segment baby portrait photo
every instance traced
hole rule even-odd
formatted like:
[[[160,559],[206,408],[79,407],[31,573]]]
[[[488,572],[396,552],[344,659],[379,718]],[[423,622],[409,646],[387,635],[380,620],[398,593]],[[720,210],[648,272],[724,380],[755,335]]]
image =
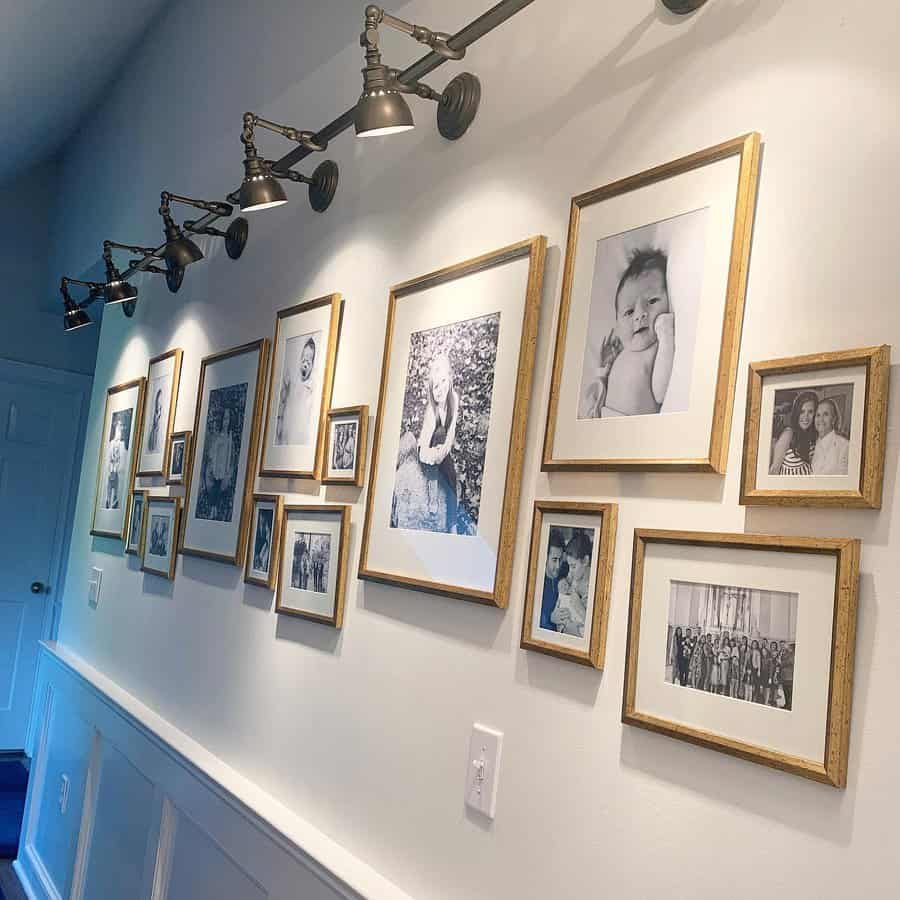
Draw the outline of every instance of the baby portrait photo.
[[[698,311],[701,294],[706,240],[706,208],[675,217],[597,241],[577,415],[578,419],[647,415],[688,410]]]
[[[111,419],[104,452],[104,467],[102,480],[101,509],[118,510],[122,505],[127,494],[130,468],[130,454],[131,428],[134,411],[131,407],[113,413]]]
[[[668,626],[666,640],[666,681],[673,685],[788,711],[792,711],[798,600],[798,593],[672,580],[670,584]]]
[[[774,396],[772,439],[769,463],[769,474],[783,476],[810,476],[847,475],[849,470],[854,384],[842,383],[798,389],[777,389]]]
[[[411,334],[390,523],[391,527],[465,535],[477,535],[482,482],[489,431],[500,320],[499,312]]]
[[[293,550],[290,586],[296,589],[321,593],[328,593],[331,546],[331,535],[326,533],[293,532]]]
[[[320,382],[322,331],[289,337],[285,343],[283,366],[278,390],[274,437],[275,446],[307,445],[315,441],[317,436],[320,393],[318,386]]]
[[[551,526],[543,569],[543,585],[541,597],[540,628],[548,631],[572,635],[580,638],[584,636],[588,608],[593,602],[590,592],[591,573],[595,542],[595,529],[591,528]]]
[[[248,387],[247,382],[210,390],[209,396],[196,508],[196,518],[221,522],[231,522],[234,514],[238,470],[243,436]]]

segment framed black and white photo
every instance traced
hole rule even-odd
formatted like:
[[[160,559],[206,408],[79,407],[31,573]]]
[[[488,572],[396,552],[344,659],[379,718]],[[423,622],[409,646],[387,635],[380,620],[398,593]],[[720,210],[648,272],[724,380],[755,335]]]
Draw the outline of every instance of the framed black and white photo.
[[[181,550],[184,554],[203,557],[242,566],[247,546],[255,463],[257,455],[268,346],[268,341],[263,339],[205,358],[201,365],[185,513],[183,518]]]
[[[546,239],[536,237],[394,287],[390,294],[380,392],[359,571],[359,577],[501,606],[507,605]]]
[[[187,484],[189,477],[191,442],[191,431],[186,431],[171,433],[166,476],[166,483],[172,485],[178,485]]]
[[[289,505],[284,507],[281,532],[280,561],[276,599],[276,612],[308,619],[340,628],[343,618],[350,516],[350,507],[346,505]]]
[[[340,294],[331,294],[277,312],[260,471],[260,476],[321,479],[324,462],[326,413],[330,405],[342,304]]]
[[[125,550],[127,554],[142,556],[143,552],[146,527],[146,505],[149,493],[142,490],[132,490],[131,494]]]
[[[135,441],[140,432],[141,411],[143,407],[145,379],[141,378],[130,382],[111,387],[107,393],[99,453],[97,481],[91,531],[93,535],[123,539],[126,531],[128,502],[135,474],[137,459]]]
[[[750,365],[741,498],[744,505],[780,505],[880,507],[883,482],[890,358],[890,346],[882,346],[754,363]]]
[[[343,484],[361,487],[363,483],[367,444],[368,405],[338,408],[329,410],[327,420],[325,466],[322,482],[328,484]]]
[[[830,539],[650,530],[636,530],[622,721],[843,788],[846,784],[860,543],[857,539]]]
[[[542,465],[543,470],[649,470],[725,472],[758,176],[760,137],[754,133],[574,197],[572,203]]]
[[[168,463],[169,437],[174,424],[182,360],[182,350],[175,348],[150,360],[147,379],[137,476],[141,477],[160,476],[165,474]]]
[[[145,535],[141,570],[174,581],[177,555],[178,532],[181,509],[181,499],[176,497],[163,497],[149,496],[146,503],[145,522]]]
[[[245,566],[244,581],[271,590],[275,589],[280,557],[280,544],[282,528],[283,506],[283,499],[282,495],[266,494],[253,494],[249,546]]]
[[[617,517],[617,505],[545,500],[535,501],[521,647],[602,669],[604,663]]]

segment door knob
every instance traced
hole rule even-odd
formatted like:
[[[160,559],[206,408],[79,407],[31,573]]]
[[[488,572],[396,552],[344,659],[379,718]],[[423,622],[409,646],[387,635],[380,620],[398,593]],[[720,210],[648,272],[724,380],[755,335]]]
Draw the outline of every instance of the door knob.
[[[45,586],[41,581],[36,581],[31,584],[30,590],[34,594],[39,594],[45,592]]]

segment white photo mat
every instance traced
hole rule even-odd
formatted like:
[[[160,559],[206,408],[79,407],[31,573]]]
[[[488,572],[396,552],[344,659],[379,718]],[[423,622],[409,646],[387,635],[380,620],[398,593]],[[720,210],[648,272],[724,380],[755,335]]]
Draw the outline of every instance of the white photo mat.
[[[583,207],[580,211],[578,241],[575,254],[571,298],[551,456],[565,460],[622,459],[699,459],[708,457],[731,255],[741,156],[736,154],[666,179]],[[660,223],[705,208],[706,241],[700,301],[697,309],[681,308],[674,297],[676,346],[679,329],[690,330],[678,320],[697,316],[692,360],[685,360],[676,355],[671,384],[676,392],[678,384],[690,384],[689,403],[685,412],[651,415],[595,419],[577,419],[597,246],[600,240],[655,223]]]
[[[490,593],[494,589],[498,554],[523,323],[531,259],[528,254],[489,268],[397,297],[389,359],[383,387],[380,445],[375,447],[377,476],[374,493],[370,498],[370,521],[366,568],[371,571]],[[469,536],[389,527],[401,432],[411,334],[500,312],[500,320],[488,437],[485,455],[477,534]]]
[[[649,542],[645,549],[634,711],[821,764],[824,759],[828,712],[836,570],[834,555]],[[797,592],[798,603],[792,711],[784,710],[690,689],[666,682],[668,616],[671,581],[719,584],[769,591]]]

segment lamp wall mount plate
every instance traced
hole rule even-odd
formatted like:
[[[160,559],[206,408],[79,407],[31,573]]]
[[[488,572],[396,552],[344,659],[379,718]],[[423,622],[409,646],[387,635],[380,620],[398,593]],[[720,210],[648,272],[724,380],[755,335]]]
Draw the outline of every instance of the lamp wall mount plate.
[[[167,286],[170,292],[174,294],[178,292],[182,285],[184,277],[185,271],[183,266],[172,264],[167,260],[166,265],[165,277]]]
[[[313,173],[309,189],[309,202],[314,211],[321,213],[328,209],[335,195],[339,180],[339,167],[333,160],[325,160],[317,166]]]
[[[239,259],[243,252],[247,243],[249,232],[249,225],[248,220],[244,217],[236,217],[229,225],[225,233],[225,247],[227,255],[233,260]]]
[[[437,110],[437,123],[440,134],[447,140],[457,140],[466,132],[477,114],[481,98],[481,85],[478,77],[467,71],[456,76],[448,83],[440,97]]]
[[[684,15],[689,14],[697,10],[705,4],[708,0],[662,0],[663,5],[671,12],[680,15]]]

